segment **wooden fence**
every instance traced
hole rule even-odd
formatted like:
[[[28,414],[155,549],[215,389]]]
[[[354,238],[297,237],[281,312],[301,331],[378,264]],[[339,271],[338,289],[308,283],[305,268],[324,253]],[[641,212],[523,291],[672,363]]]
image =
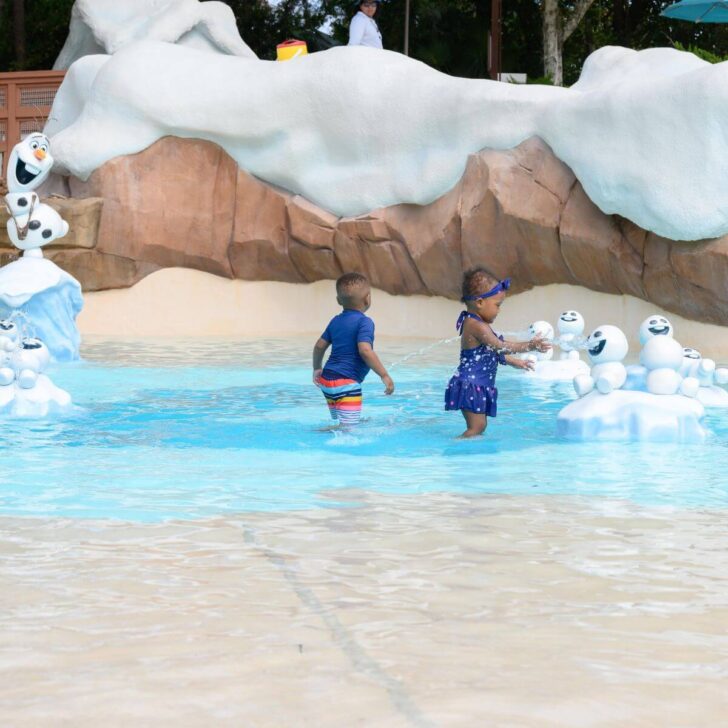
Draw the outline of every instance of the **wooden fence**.
[[[3,180],[5,175],[5,164],[8,154],[17,143],[34,131],[42,131],[50,112],[56,92],[65,75],[65,71],[38,71],[32,72],[0,73],[0,168]]]

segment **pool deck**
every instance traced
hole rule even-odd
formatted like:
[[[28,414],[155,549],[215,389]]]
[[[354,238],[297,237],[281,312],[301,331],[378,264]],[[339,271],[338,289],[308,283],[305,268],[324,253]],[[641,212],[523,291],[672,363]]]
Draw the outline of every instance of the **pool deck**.
[[[3,518],[0,539],[0,705],[2,724],[13,728],[125,726],[417,727],[716,726],[728,715],[728,554],[725,544],[725,513],[639,507],[624,502],[570,497],[514,497],[437,494],[403,496],[337,491],[333,496],[359,505],[298,512],[242,515],[199,521],[144,525],[93,521]]]

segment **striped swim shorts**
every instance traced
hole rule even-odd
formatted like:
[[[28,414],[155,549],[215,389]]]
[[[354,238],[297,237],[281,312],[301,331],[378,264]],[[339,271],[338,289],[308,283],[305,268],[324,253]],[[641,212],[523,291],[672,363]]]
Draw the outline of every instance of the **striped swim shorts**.
[[[319,376],[318,383],[320,388],[326,399],[331,417],[345,427],[356,425],[360,420],[362,404],[362,396],[361,383],[348,378],[327,379]]]

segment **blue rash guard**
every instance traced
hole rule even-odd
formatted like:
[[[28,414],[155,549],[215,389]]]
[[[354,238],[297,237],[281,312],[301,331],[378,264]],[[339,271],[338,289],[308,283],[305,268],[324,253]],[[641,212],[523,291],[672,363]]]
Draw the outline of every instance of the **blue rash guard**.
[[[362,312],[354,309],[345,309],[332,319],[320,337],[332,345],[332,350],[321,376],[326,379],[348,378],[361,383],[367,375],[370,369],[361,357],[358,350],[358,344],[363,342],[373,345],[374,341],[374,322]]]

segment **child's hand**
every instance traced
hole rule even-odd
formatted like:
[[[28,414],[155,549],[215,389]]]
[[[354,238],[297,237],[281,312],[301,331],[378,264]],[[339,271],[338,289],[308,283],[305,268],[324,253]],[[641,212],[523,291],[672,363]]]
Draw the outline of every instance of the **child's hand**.
[[[514,368],[529,371],[533,371],[535,367],[535,362],[530,359],[516,359],[511,363]]]
[[[521,359],[514,357],[507,357],[507,363],[514,368],[529,371],[533,371],[535,367],[535,362],[529,359]]]
[[[388,374],[386,374],[381,377],[382,382],[385,386],[385,395],[390,395],[394,393],[395,387],[394,382]]]
[[[534,351],[538,351],[544,353],[552,348],[552,344],[545,340],[543,336],[539,334],[532,338],[529,342],[529,350]]]
[[[320,386],[319,381],[318,381],[321,375],[323,370],[321,369],[315,369],[313,372],[312,379],[314,384],[318,387]]]

